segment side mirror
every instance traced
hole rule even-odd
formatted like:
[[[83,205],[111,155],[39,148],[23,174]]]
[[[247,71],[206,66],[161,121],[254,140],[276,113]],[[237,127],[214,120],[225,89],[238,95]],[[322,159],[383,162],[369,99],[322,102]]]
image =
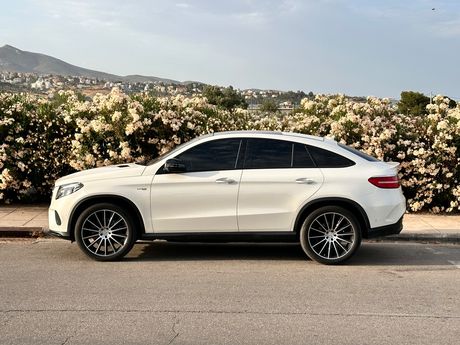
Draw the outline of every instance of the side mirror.
[[[165,171],[169,173],[181,173],[186,171],[186,167],[184,162],[179,159],[173,158],[172,159],[168,159],[165,163],[164,168]]]

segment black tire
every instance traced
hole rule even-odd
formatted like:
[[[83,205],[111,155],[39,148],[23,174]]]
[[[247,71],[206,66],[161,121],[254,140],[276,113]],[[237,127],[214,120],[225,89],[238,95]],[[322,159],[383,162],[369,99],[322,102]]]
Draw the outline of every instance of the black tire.
[[[359,223],[354,215],[349,211],[341,207],[335,206],[326,206],[317,209],[307,216],[302,225],[300,233],[300,239],[301,245],[305,253],[313,260],[323,264],[338,264],[344,262],[354,255],[361,243],[361,231]]]
[[[76,222],[75,229],[75,238],[80,248],[86,255],[95,260],[102,261],[113,261],[123,258],[132,248],[136,240],[136,236],[133,219],[131,215],[119,206],[109,203],[98,203],[87,208],[80,214]]]

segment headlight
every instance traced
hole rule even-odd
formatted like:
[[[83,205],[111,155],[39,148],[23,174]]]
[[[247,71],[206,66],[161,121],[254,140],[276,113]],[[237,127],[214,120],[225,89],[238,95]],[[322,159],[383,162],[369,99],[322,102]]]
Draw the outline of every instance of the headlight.
[[[76,183],[72,183],[66,184],[59,186],[56,195],[56,199],[58,199],[62,197],[64,197],[73,193],[79,190],[84,186],[82,185],[84,184],[75,182]]]

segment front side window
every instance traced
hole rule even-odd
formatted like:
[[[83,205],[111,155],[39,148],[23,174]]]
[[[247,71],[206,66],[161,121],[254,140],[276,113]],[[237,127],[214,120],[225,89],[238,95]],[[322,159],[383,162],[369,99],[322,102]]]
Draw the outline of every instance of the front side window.
[[[241,142],[241,139],[235,138],[230,139],[223,139],[210,141],[193,147],[186,151],[180,154],[175,158],[179,159],[185,163],[187,172],[210,171],[228,170],[235,169]]]
[[[155,158],[147,162],[147,165],[152,165],[172,155],[179,150],[180,150],[189,145],[194,143],[195,141],[203,139],[203,137],[205,137],[210,136],[208,135],[210,134],[195,138],[189,141],[183,143],[177,146],[171,150],[158,156]]]
[[[311,168],[315,167],[314,163],[304,145],[287,141],[270,139],[248,139],[247,144],[245,161],[244,166],[245,169],[269,169],[292,168]]]

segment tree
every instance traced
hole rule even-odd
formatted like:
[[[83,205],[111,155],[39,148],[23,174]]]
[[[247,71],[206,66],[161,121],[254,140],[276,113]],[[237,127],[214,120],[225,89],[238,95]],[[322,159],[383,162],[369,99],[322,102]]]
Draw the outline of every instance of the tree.
[[[457,106],[457,102],[453,99],[449,97],[447,97],[449,100],[449,108],[455,108]]]
[[[265,99],[261,104],[259,110],[265,112],[274,112],[278,111],[278,104],[272,99]]]
[[[430,103],[430,98],[421,93],[412,91],[402,91],[401,94],[401,98],[398,104],[398,109],[400,113],[408,115],[416,115],[427,114],[426,106]]]
[[[203,89],[203,96],[206,97],[209,103],[226,109],[231,110],[235,108],[242,108],[247,109],[248,105],[244,98],[238,91],[234,90],[232,86],[226,88],[222,88],[217,86],[206,85]]]

